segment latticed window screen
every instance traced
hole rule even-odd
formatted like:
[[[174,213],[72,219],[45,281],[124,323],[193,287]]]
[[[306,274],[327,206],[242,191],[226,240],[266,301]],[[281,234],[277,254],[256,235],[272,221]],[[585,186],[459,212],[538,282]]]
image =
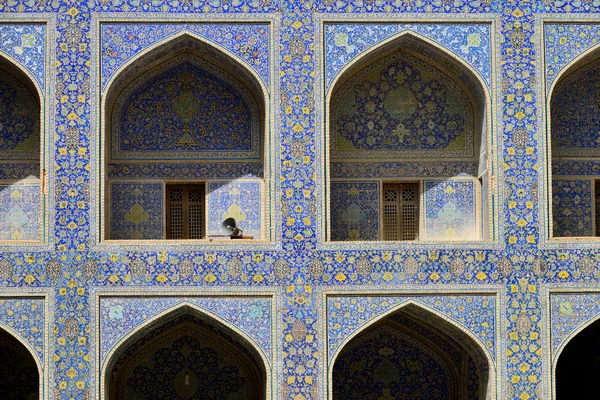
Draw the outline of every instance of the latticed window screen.
[[[167,185],[167,239],[202,239],[204,236],[204,185]]]
[[[419,216],[419,196],[417,183],[395,183],[393,184],[384,184],[383,189],[383,240],[418,240]]]

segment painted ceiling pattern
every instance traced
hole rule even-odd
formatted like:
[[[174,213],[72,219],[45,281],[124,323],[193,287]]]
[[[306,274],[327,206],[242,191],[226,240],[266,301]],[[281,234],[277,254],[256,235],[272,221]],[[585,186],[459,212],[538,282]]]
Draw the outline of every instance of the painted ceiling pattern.
[[[332,141],[331,146],[332,158],[355,157],[395,158],[400,157],[467,157],[473,155],[473,111],[466,93],[449,77],[424,62],[403,52],[398,52],[365,68],[354,76],[337,91],[332,99]]]
[[[327,392],[323,364],[328,347],[322,328],[329,321],[320,301],[322,288],[346,289],[355,292],[390,293],[390,288],[418,292],[443,306],[458,305],[448,293],[497,290],[498,311],[484,318],[467,308],[443,314],[450,320],[465,319],[487,331],[493,323],[491,347],[499,358],[498,398],[551,398],[549,383],[552,372],[544,359],[555,336],[567,337],[580,323],[567,318],[562,328],[551,328],[542,294],[542,287],[596,290],[600,277],[596,263],[600,252],[595,242],[548,241],[548,215],[546,149],[544,91],[564,67],[596,44],[600,26],[593,19],[600,10],[599,3],[573,0],[501,1],[497,0],[335,1],[235,1],[107,0],[88,2],[10,0],[0,3],[3,50],[22,64],[51,94],[44,105],[50,133],[44,140],[47,159],[48,185],[45,197],[45,244],[0,245],[0,282],[4,292],[26,297],[40,290],[53,294],[49,308],[55,315],[41,315],[45,334],[39,336],[39,347],[49,366],[48,398],[95,398],[98,354],[91,338],[98,326],[91,318],[95,310],[94,288],[141,293],[170,290],[251,292],[257,289],[277,292],[279,328],[273,334],[279,359],[274,398],[324,399]],[[112,25],[164,23],[174,16],[212,25],[212,15],[230,17],[218,27],[223,32],[237,32],[240,25],[271,25],[275,40],[267,45],[259,34],[260,59],[268,58],[272,73],[274,142],[272,147],[273,199],[269,209],[273,214],[274,244],[244,248],[155,246],[99,246],[95,240],[99,227],[94,206],[98,202],[94,177],[100,174],[97,155],[98,105],[93,82],[100,82],[107,60],[125,53],[125,46],[115,54],[101,51],[112,38],[90,34],[104,14],[110,14]],[[326,217],[318,205],[325,196],[321,161],[324,96],[318,95],[332,64],[325,59],[324,44],[336,41],[323,33],[322,15],[342,26],[375,25],[406,24],[431,26],[444,22],[448,41],[463,44],[475,25],[490,24],[490,61],[499,67],[489,72],[494,103],[493,150],[498,163],[493,167],[496,242],[459,244],[445,243],[387,246],[360,244],[355,246],[324,244],[319,222]],[[21,323],[23,314],[30,320],[41,312],[23,311],[14,303],[1,313],[4,323]],[[133,259],[148,267],[142,275],[131,275],[129,267]],[[163,166],[147,170],[148,174],[168,174]],[[128,43],[144,43],[133,29]],[[238,174],[241,168],[224,168],[223,174]],[[339,318],[340,330],[348,329],[346,318]],[[368,46],[375,46],[383,35],[375,36]],[[376,306],[375,315],[390,309]],[[153,305],[140,311],[152,313]],[[356,46],[356,57],[364,50]],[[338,62],[345,66],[350,58]],[[543,25],[544,18],[554,21]]]
[[[260,158],[260,135],[258,107],[248,90],[227,73],[190,54],[184,54],[161,64],[136,79],[118,97],[112,112],[112,158],[124,160],[147,158],[151,159],[220,158]]]
[[[35,95],[16,78],[5,72],[0,74],[0,163],[9,160],[39,160],[40,138],[40,107]]]

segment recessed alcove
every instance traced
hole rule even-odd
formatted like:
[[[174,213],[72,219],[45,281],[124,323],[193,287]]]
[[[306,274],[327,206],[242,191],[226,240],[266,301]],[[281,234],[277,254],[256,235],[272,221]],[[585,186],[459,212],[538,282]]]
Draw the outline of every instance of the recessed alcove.
[[[42,113],[40,92],[33,80],[18,66],[0,55],[0,243],[21,242],[39,242],[42,237],[42,218],[41,214],[43,185],[40,160],[41,150],[41,123]]]
[[[588,238],[597,237],[600,233],[600,74],[600,53],[596,49],[564,69],[551,88],[549,100],[550,157],[551,183],[551,236],[555,238]]]
[[[485,84],[471,68],[445,49],[413,33],[405,33],[358,58],[336,78],[328,94],[328,219],[327,223],[328,239],[332,241],[404,241],[408,242],[489,240],[493,238],[491,188],[492,167],[489,147],[490,117],[490,99]]]
[[[598,340],[600,336],[600,321],[596,320],[586,327],[570,340],[562,350],[556,363],[554,374],[554,384],[555,394],[554,398],[558,400],[579,399],[589,399],[597,397],[597,384],[596,380],[600,371],[600,346],[598,346]]]
[[[40,398],[40,375],[37,363],[28,349],[18,340],[4,330],[0,329],[0,393],[2,393],[2,398],[7,399],[35,400]]]
[[[156,393],[160,393],[160,398],[177,399],[195,399],[199,398],[260,400],[266,398],[266,371],[259,354],[244,338],[207,317],[185,307],[164,316],[128,339],[116,349],[105,370],[105,395],[107,399],[123,399],[156,398]]]
[[[490,367],[485,354],[479,345],[462,330],[440,317],[416,305],[408,305],[362,330],[348,342],[344,346],[338,353],[333,366],[331,391],[332,399],[390,399],[395,398],[418,399],[458,399],[481,400],[493,398],[490,379]]]
[[[269,240],[265,205],[270,191],[265,182],[265,134],[268,130],[266,93],[258,78],[245,66],[231,56],[191,35],[182,33],[143,54],[120,70],[112,81],[104,97],[104,116],[103,123],[105,158],[104,171],[104,238],[116,240],[221,240],[229,238],[221,234],[221,223],[228,218],[235,218],[246,240]]]

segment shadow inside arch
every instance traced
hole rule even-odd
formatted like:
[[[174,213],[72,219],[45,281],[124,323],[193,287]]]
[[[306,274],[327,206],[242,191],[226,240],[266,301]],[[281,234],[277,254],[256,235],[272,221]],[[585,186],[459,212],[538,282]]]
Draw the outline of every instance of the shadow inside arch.
[[[268,394],[267,382],[271,379],[267,360],[262,350],[246,335],[219,318],[185,301],[136,328],[118,343],[114,347],[108,355],[102,371],[103,398],[114,399],[121,399],[128,390],[147,390],[155,379],[171,378],[165,390],[175,390],[177,395],[187,398],[197,392],[213,390],[224,396],[230,391],[241,390],[250,399],[264,399]],[[144,383],[140,376],[156,376],[150,381]],[[211,379],[214,387],[206,386]]]
[[[10,398],[14,398],[31,399],[38,398],[43,391],[43,384],[42,377],[44,368],[39,356],[25,339],[16,332],[3,324],[0,324],[0,393],[10,394]]]
[[[408,344],[397,344],[396,350],[389,343],[377,351],[370,350],[370,354],[391,354],[405,346],[410,347],[410,343],[418,347],[429,348],[426,352],[431,354],[438,364],[443,365],[447,363],[452,374],[446,372],[447,377],[454,379],[447,386],[449,398],[455,398],[450,393],[466,393],[465,380],[471,379],[471,392],[469,399],[488,400],[496,397],[495,383],[496,379],[495,363],[484,343],[469,330],[459,323],[431,308],[414,300],[409,300],[369,321],[354,332],[342,342],[329,361],[328,391],[331,398],[336,399],[349,395],[350,393],[336,394],[336,385],[339,392],[339,379],[336,379],[336,365],[348,363],[349,354],[362,346],[368,348],[370,337],[377,337],[376,343],[381,344],[390,339],[380,335],[386,330],[395,329],[400,333],[400,337],[405,336]],[[452,362],[452,348],[457,348],[466,355],[473,368],[468,379],[461,367],[465,362]],[[410,357],[406,360],[396,360],[394,365],[406,367],[420,357],[416,356],[412,362]],[[355,360],[352,368],[362,365],[368,365]],[[472,382],[475,373],[477,383]],[[384,373],[383,382],[387,379]],[[371,364],[378,363],[372,360]],[[391,346],[391,350],[385,350]],[[379,379],[372,375],[375,380]]]

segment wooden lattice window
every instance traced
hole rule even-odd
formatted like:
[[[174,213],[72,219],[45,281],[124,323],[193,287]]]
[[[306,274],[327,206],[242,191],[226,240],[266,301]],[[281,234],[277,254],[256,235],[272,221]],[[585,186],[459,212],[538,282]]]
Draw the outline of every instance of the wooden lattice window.
[[[166,190],[166,194],[167,200],[166,204],[167,210],[167,239],[200,239],[204,238],[205,222],[205,216],[204,185],[167,185]]]
[[[418,240],[419,220],[419,185],[416,183],[387,183],[383,185],[383,240]]]

